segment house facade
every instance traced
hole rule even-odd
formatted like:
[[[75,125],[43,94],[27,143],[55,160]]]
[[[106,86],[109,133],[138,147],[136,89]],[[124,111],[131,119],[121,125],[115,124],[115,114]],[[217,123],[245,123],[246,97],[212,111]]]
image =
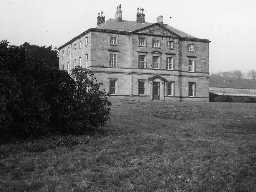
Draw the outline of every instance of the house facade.
[[[134,97],[141,99],[166,100],[178,100],[209,101],[209,40],[197,38],[174,28],[164,23],[162,15],[158,17],[156,23],[149,23],[145,21],[144,9],[137,9],[136,21],[131,21],[123,20],[122,15],[121,5],[119,5],[116,11],[115,18],[106,21],[102,12],[98,14],[97,21],[97,27],[88,29],[59,48],[59,65],[60,69],[69,71],[73,68],[78,65],[85,67],[93,71],[97,80],[103,84],[102,88],[109,92],[111,96]]]

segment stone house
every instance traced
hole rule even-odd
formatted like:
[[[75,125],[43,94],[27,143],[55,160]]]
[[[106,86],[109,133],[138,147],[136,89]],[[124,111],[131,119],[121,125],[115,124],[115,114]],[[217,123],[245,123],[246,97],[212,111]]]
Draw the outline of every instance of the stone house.
[[[102,12],[98,14],[97,21],[97,27],[89,29],[66,43],[59,48],[59,65],[60,69],[69,71],[74,67],[78,65],[88,68],[93,71],[98,81],[103,83],[102,87],[113,96],[130,97],[142,99],[167,100],[179,100],[208,101],[209,97],[209,40],[197,38],[172,27],[163,22],[163,16],[158,17],[156,23],[148,23],[145,19],[145,14],[143,9],[137,9],[136,21],[131,21],[123,20],[122,15],[121,5],[119,5],[116,11],[115,18],[105,21],[105,17]]]

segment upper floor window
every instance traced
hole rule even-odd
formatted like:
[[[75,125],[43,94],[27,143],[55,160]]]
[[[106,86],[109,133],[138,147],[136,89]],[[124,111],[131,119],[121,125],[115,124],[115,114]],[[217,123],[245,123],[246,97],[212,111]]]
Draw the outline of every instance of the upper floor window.
[[[170,49],[174,49],[174,41],[167,41],[167,48]]]
[[[82,42],[80,40],[79,45],[79,49],[83,48],[82,47]]]
[[[189,44],[188,47],[188,51],[190,52],[194,52],[195,50],[194,44]]]
[[[140,94],[144,94],[145,92],[145,81],[140,79],[138,81],[138,92],[139,96]]]
[[[116,67],[117,65],[117,54],[115,53],[110,53],[109,63],[110,67]]]
[[[117,45],[117,37],[115,36],[111,36],[110,41],[110,45]]]
[[[167,57],[166,63],[167,61],[166,65],[166,69],[169,70],[173,70],[174,68],[174,61],[173,57]]]
[[[152,68],[157,69],[159,69],[160,65],[160,56],[153,56],[152,59]]]
[[[145,37],[139,37],[139,46],[141,47],[145,47],[146,45],[146,41]]]
[[[109,82],[109,94],[115,94],[116,92],[116,79],[110,79]]]
[[[194,82],[189,82],[188,85],[188,95],[189,97],[193,97],[196,96],[196,83]]]
[[[170,96],[174,96],[174,82],[168,82],[167,85],[167,95]]]
[[[86,35],[85,40],[85,46],[88,46],[88,37]]]
[[[144,55],[139,55],[138,58],[138,67],[139,69],[143,69],[146,68],[146,61],[145,60],[146,56]]]
[[[152,43],[152,47],[155,48],[160,48],[160,40],[154,39],[153,39]]]
[[[188,64],[188,71],[191,72],[195,72],[195,60],[193,59],[189,59]]]

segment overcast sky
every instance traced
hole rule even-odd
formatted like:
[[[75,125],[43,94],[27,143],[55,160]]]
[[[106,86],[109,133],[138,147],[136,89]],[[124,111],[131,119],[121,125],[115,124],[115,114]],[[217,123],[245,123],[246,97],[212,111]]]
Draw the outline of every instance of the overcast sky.
[[[101,10],[103,11],[107,19],[114,17],[116,6],[120,3],[122,4],[123,18],[127,20],[135,20],[137,6],[145,9],[146,17],[146,21],[151,22],[155,22],[158,15],[164,15],[164,22],[193,35],[200,38],[207,38],[212,41],[210,45],[210,72],[215,72],[231,70],[239,70],[246,71],[250,69],[256,69],[256,1],[250,0],[170,0],[157,0],[155,1],[143,0],[62,0],[0,0],[0,39],[6,39],[12,44],[18,45],[27,42],[40,45],[52,45],[58,47],[77,35],[89,28],[96,26],[96,20],[97,12]],[[172,19],[168,19],[171,15]]]

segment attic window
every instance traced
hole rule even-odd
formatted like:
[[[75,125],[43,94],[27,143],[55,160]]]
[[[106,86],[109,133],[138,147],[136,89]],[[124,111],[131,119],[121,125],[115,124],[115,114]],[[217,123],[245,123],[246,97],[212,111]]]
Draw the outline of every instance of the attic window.
[[[153,39],[152,43],[152,47],[155,48],[160,48],[160,40]]]
[[[167,48],[170,49],[174,49],[174,41],[167,41]]]
[[[189,44],[188,47],[188,51],[190,52],[194,52],[195,50],[194,44]]]
[[[146,42],[145,37],[139,37],[139,46],[141,47],[145,47],[146,46]]]

